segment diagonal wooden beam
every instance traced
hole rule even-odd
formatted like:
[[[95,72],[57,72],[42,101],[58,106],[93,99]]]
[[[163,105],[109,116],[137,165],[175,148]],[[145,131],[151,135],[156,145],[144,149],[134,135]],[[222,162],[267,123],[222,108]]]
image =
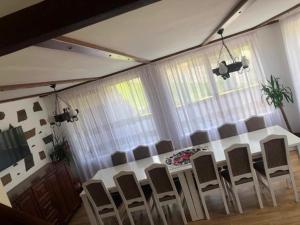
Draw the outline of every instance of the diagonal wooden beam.
[[[61,36],[48,41],[37,44],[37,46],[44,47],[60,49],[60,50],[72,51],[72,50],[78,53],[96,55],[107,57],[112,59],[128,61],[133,61],[141,63],[146,63],[150,61],[148,60],[128,54],[120,51],[104,47],[94,44],[83,41],[69,37],[65,36]],[[61,44],[59,43],[64,44],[63,49],[62,49],[58,46],[53,46],[50,42],[56,41],[57,45]]]
[[[84,27],[110,18],[121,14],[144,6],[159,1],[157,0],[77,0],[47,0],[0,18],[0,56],[16,51],[21,49],[65,34]]]
[[[92,81],[97,79],[97,77],[91,77],[87,78],[71,79],[66,80],[62,80],[50,81],[43,82],[25,83],[9,85],[0,85],[0,92],[3,91],[7,91],[19,89],[35,88],[36,87],[50,86],[52,84],[59,84],[76,83],[81,82]]]
[[[230,11],[222,20],[212,31],[203,41],[200,45],[204,45],[208,43],[211,39],[217,32],[220,28],[221,28],[227,23],[231,20],[232,20],[233,17],[237,17],[237,16],[241,11],[243,7],[246,7],[246,4],[250,2],[249,0],[240,0]]]

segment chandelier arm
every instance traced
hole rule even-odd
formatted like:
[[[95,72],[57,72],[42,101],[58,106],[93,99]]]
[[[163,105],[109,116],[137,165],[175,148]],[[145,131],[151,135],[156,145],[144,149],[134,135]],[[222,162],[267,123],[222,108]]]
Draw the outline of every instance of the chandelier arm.
[[[223,43],[222,48],[224,46],[227,51],[233,62],[234,64],[235,62],[234,58],[230,51],[228,47],[225,43],[224,39],[223,34],[219,34],[221,35],[222,45]]]
[[[222,52],[224,46],[222,44],[222,46],[219,52],[218,61],[218,65],[220,62],[220,60]]]

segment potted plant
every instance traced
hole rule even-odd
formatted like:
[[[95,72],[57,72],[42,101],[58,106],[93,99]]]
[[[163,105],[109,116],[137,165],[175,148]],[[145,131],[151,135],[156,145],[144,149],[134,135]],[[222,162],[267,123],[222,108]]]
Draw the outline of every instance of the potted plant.
[[[54,128],[53,130],[53,138],[52,140],[53,150],[50,154],[50,159],[51,157],[52,162],[58,162],[64,160],[67,162],[69,162],[68,154],[67,151],[68,147],[68,143],[65,138],[58,135],[56,135]]]
[[[266,102],[270,105],[274,105],[275,108],[279,108],[281,112],[286,124],[289,131],[292,132],[292,130],[289,123],[283,107],[284,107],[283,102],[285,101],[289,103],[293,103],[294,102],[293,98],[293,94],[290,87],[286,87],[282,84],[279,83],[279,78],[272,75],[271,76],[269,81],[268,79],[266,84],[262,84],[262,88],[261,88],[263,95],[265,95]]]

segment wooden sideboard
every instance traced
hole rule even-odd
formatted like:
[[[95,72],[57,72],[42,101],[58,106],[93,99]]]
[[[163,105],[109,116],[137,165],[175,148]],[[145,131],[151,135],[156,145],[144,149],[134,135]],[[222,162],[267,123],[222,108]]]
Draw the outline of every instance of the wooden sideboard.
[[[7,192],[13,207],[36,217],[38,217],[53,224],[59,225],[66,224],[70,219],[76,210],[81,205],[81,200],[78,193],[75,188],[74,182],[68,167],[63,161],[58,163],[50,163],[32,175],[12,190]]]

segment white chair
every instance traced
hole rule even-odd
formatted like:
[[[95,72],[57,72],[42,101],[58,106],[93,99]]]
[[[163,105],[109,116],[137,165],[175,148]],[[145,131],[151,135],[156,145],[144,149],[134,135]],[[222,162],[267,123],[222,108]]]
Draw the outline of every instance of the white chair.
[[[251,154],[250,149],[248,144],[235,144],[226,149],[225,150],[225,155],[227,163],[228,169],[222,171],[221,173],[224,179],[227,190],[230,191],[230,194],[233,195],[238,209],[239,213],[243,213],[238,193],[238,190],[246,187],[253,186],[255,190],[260,208],[263,208],[263,204],[262,202],[260,189],[258,181],[257,176],[253,167],[252,157]]]
[[[122,225],[122,221],[120,217],[119,212],[110,194],[104,185],[104,183],[100,180],[92,180],[88,181],[83,184],[83,188],[91,204],[100,225],[104,225],[103,220],[104,218],[111,217],[116,217],[119,225]]]
[[[187,224],[187,222],[181,202],[181,200],[176,189],[173,179],[168,171],[167,166],[162,164],[153,164],[144,170],[148,179],[150,183],[150,185],[153,191],[153,195],[155,204],[162,219],[164,225],[168,224],[162,207],[166,205],[174,204],[175,202],[179,208],[181,215],[184,224]]]
[[[289,152],[287,142],[287,137],[284,135],[271,135],[260,141],[261,148],[262,152],[262,159],[264,160],[255,163],[254,167],[258,172],[260,180],[270,192],[274,208],[277,204],[273,188],[273,182],[282,179],[286,179],[287,181],[291,180],[293,191],[294,191],[295,201],[299,203],[299,198],[297,190],[291,165],[289,156]]]
[[[127,214],[129,218],[130,224],[133,225],[135,224],[131,213],[142,210],[146,210],[150,224],[154,225],[152,216],[150,210],[150,208],[144,194],[142,189],[133,171],[122,171],[115,175],[113,178],[116,184],[118,190],[121,196],[125,206]]]
[[[207,219],[211,219],[206,204],[205,197],[210,194],[215,194],[216,192],[220,193],[222,198],[226,213],[229,214],[229,211],[224,191],[219,175],[215,159],[213,152],[209,151],[200,151],[195,154],[190,158],[191,160],[193,171],[198,189],[200,197],[204,210],[205,215]]]

